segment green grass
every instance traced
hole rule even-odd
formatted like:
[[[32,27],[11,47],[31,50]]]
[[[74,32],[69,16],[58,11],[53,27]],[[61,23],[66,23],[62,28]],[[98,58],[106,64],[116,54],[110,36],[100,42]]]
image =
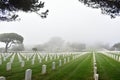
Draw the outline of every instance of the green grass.
[[[62,66],[60,67],[58,66],[59,62],[58,64],[59,59],[53,60],[48,60],[46,63],[44,60],[44,62],[40,64],[38,60],[38,57],[36,56],[35,64],[33,65],[31,65],[31,58],[29,61],[25,61],[25,67],[23,68],[21,68],[17,55],[15,55],[15,59],[13,64],[12,65],[12,70],[10,71],[6,71],[6,64],[9,60],[9,57],[6,62],[3,63],[0,67],[0,76],[5,76],[6,78],[6,80],[24,80],[25,72],[26,69],[32,69],[32,80],[93,80],[93,58],[91,53],[89,53],[84,55],[83,55],[77,59],[76,60],[72,60],[72,55],[68,57],[70,57],[70,61],[69,63],[63,64],[63,62],[64,58],[60,56],[60,58],[62,61]],[[41,70],[42,64],[46,64],[47,66],[47,73],[44,75],[41,74]],[[56,62],[56,70],[52,71],[52,63],[53,61]]]
[[[120,63],[118,61],[114,60],[111,58],[99,53],[96,53],[97,67],[98,72],[99,76],[99,80],[120,80]]]

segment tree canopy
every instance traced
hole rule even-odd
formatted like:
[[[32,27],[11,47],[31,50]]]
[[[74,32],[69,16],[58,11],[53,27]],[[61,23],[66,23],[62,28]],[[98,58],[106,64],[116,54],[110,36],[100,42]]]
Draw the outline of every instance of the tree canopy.
[[[37,50],[38,49],[34,47],[34,48],[31,49],[36,52]]]
[[[24,39],[22,36],[15,33],[2,33],[4,34],[0,34],[0,42],[1,42],[5,43],[5,52],[7,52],[8,48],[11,47],[12,44],[22,44]]]
[[[49,10],[47,10],[44,12],[40,12],[38,11],[42,8],[44,8],[44,2],[37,0],[0,0],[0,21],[13,21],[17,19],[19,15],[17,13],[18,11],[29,12],[34,12],[41,16],[42,18],[46,18],[46,17],[48,14]]]
[[[117,43],[113,45],[113,48],[115,48],[115,50],[120,50],[120,43]]]
[[[19,44],[11,46],[11,49],[9,50],[14,51],[24,51],[25,49],[24,44]]]
[[[110,18],[115,18],[116,16],[120,16],[120,0],[78,0],[83,3],[89,7],[96,8],[100,8],[101,10],[102,15],[103,14],[109,15],[112,17]]]

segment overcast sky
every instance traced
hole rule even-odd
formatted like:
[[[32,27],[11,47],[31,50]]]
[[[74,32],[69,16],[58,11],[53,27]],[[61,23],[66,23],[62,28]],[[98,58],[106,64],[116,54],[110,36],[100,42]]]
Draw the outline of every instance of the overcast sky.
[[[120,42],[120,18],[111,19],[110,16],[108,16],[102,15],[100,9],[93,9],[85,6],[77,0],[43,0],[46,2],[45,5],[45,9],[49,9],[50,11],[48,17],[45,19],[41,19],[37,14],[33,13],[29,14],[30,13],[24,14],[26,13],[20,13],[21,21],[19,22],[0,22],[0,33],[4,33],[13,32],[17,33],[23,36],[24,38],[24,44],[40,44],[44,42],[47,42],[51,37],[58,36],[64,39],[65,41],[74,42],[92,43],[99,42],[109,43],[113,43]]]

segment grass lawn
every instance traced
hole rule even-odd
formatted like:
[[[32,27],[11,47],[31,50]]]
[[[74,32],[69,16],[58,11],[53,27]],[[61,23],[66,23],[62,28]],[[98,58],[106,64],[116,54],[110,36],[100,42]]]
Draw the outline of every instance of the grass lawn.
[[[98,72],[99,76],[99,80],[120,80],[120,62],[117,61],[112,59],[113,58],[111,58],[99,53],[96,53],[97,67]]]
[[[28,69],[32,69],[32,80],[93,80],[93,60],[92,53],[88,53],[88,54],[83,55],[75,60],[72,60],[72,56],[68,56],[70,57],[70,62],[65,64],[63,64],[63,62],[64,58],[60,57],[60,58],[62,61],[62,66],[60,67],[58,66],[59,62],[58,64],[59,59],[54,60],[50,60],[46,62],[44,60],[44,62],[40,64],[37,58],[39,57],[36,56],[35,64],[33,65],[31,65],[31,60],[27,61],[25,61],[25,67],[23,68],[20,67],[20,63],[19,63],[17,55],[15,55],[15,59],[13,64],[12,65],[12,70],[10,71],[6,71],[6,64],[9,60],[9,59],[0,66],[0,76],[5,76],[6,78],[6,80],[24,80],[25,70]],[[47,73],[44,75],[41,74],[41,70],[42,64],[46,64],[47,66]],[[52,63],[53,61],[56,62],[56,70],[52,71]]]

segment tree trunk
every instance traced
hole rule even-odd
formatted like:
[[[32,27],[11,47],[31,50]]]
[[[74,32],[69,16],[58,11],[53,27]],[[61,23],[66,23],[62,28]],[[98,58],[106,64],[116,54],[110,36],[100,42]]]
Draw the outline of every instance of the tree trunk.
[[[5,48],[5,52],[7,53],[8,48],[8,44],[10,43],[6,43]]]

